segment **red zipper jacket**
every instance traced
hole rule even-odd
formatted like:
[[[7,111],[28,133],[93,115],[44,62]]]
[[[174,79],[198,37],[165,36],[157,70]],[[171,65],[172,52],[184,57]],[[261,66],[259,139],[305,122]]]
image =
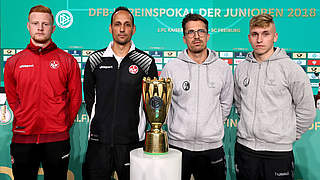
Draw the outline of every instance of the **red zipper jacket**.
[[[75,119],[81,104],[82,99],[81,78],[80,70],[77,62],[73,56],[60,49],[51,40],[50,44],[43,48],[35,46],[31,41],[27,48],[15,55],[9,58],[5,66],[4,78],[5,88],[8,103],[14,114],[13,126],[12,130],[13,134],[12,142],[19,143],[41,143],[61,141],[69,138],[69,131]]]

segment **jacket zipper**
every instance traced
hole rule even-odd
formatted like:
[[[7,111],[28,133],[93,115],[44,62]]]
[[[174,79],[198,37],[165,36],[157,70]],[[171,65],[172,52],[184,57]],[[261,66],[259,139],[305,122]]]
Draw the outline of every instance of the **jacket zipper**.
[[[112,122],[111,135],[112,135],[111,140],[111,147],[115,146],[114,145],[114,133],[116,118],[117,106],[118,102],[117,104],[118,89],[120,77],[120,67],[121,63],[119,64],[118,65],[116,71],[117,71],[116,75],[115,90],[114,105],[114,109]],[[124,60],[123,58],[122,62]]]
[[[197,88],[197,95],[196,99],[197,99],[196,111],[196,115],[195,128],[196,126],[195,133],[195,137],[194,139],[196,143],[197,139],[197,127],[198,129],[197,125],[199,117],[199,99],[200,83],[200,69],[201,65],[198,64],[197,67],[198,65],[198,78],[196,79],[198,79],[197,83],[198,81]]]
[[[42,117],[41,111],[42,113],[41,106],[42,108],[41,104],[42,94],[42,89],[43,81],[41,77],[42,77],[42,59],[41,61],[42,57],[42,48],[39,48],[39,60],[38,58],[39,68],[40,74],[39,79],[40,85],[39,83],[40,88],[39,86],[40,91],[39,98],[39,112],[38,110],[39,115],[37,121],[38,126],[41,121],[40,120],[41,115]],[[40,135],[41,134],[37,135],[37,137],[36,144],[40,143]]]
[[[255,106],[254,117],[252,125],[252,132],[255,139],[254,143],[255,142],[254,148],[255,147],[256,149],[256,141],[255,128],[255,124],[256,120],[255,122],[257,111],[257,97],[259,85],[259,81],[261,66],[260,62],[259,64],[258,72],[257,83],[256,87],[255,102]]]

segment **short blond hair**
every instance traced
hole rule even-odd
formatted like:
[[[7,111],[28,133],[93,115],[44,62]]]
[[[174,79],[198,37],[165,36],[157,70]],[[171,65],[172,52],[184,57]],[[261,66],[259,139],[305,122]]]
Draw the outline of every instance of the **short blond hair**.
[[[270,24],[274,24],[273,17],[269,14],[260,14],[255,16],[250,20],[250,21],[249,25],[250,29],[256,27],[263,27],[261,28],[269,27]]]

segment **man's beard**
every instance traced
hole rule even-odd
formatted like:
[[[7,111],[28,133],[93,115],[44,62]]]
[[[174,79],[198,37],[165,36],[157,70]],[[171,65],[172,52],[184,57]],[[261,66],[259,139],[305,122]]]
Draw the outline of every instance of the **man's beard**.
[[[193,52],[191,53],[197,54],[202,52],[206,50],[207,48],[206,47],[202,48],[203,47],[199,48],[188,49],[188,51]]]

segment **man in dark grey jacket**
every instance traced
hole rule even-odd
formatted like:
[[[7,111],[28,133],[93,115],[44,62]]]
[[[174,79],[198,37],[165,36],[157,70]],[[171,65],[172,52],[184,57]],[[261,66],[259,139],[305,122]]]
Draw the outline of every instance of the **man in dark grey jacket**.
[[[292,145],[294,141],[299,139],[303,133],[307,131],[315,117],[315,108],[313,94],[308,77],[301,67],[291,60],[283,49],[275,48],[274,45],[278,38],[272,16],[266,14],[262,14],[252,18],[250,22],[250,32],[248,37],[254,51],[248,54],[246,60],[239,64],[235,71],[235,104],[240,116],[240,120],[238,124],[237,141],[235,149],[235,167],[238,180],[274,180],[278,179],[287,180],[294,180],[294,159],[292,149]]]
[[[168,134],[170,147],[176,148],[182,151],[182,180],[189,180],[192,173],[196,180],[207,179],[212,179],[223,180],[226,178],[225,157],[222,140],[224,135],[224,123],[228,116],[232,105],[233,95],[233,79],[231,69],[228,64],[219,58],[216,52],[207,48],[207,43],[210,36],[208,33],[208,20],[197,14],[188,14],[183,20],[182,25],[184,34],[183,41],[187,44],[188,48],[181,53],[178,58],[167,63],[161,74],[162,77],[170,77],[173,82],[173,89],[172,102],[168,116]]]

